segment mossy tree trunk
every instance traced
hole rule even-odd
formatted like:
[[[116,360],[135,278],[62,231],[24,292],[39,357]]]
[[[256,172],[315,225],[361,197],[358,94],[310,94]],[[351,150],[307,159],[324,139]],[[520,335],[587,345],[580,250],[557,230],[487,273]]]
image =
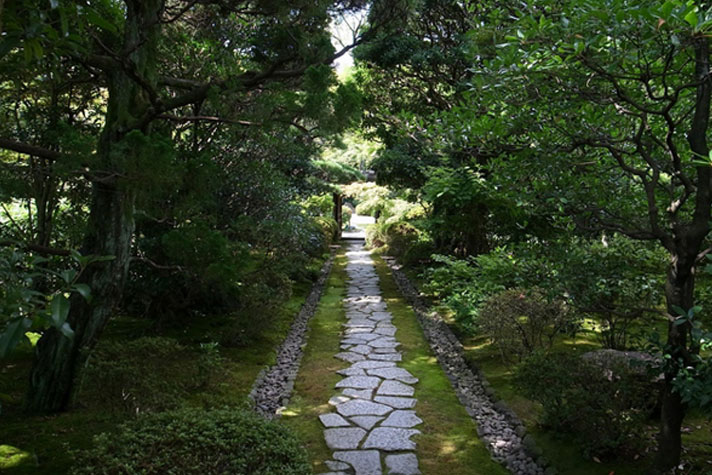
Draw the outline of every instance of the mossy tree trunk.
[[[160,26],[159,17],[163,3],[161,0],[127,0],[122,51],[126,52],[124,65],[106,69],[108,96],[108,104],[105,123],[99,143],[88,229],[82,249],[84,255],[113,256],[111,260],[91,264],[81,279],[91,287],[92,299],[88,303],[79,298],[73,298],[68,321],[75,333],[74,339],[68,339],[54,329],[49,330],[38,343],[26,404],[28,412],[54,412],[64,410],[70,401],[76,369],[81,365],[87,353],[96,342],[120,299],[128,269],[134,226],[135,187],[132,182],[128,165],[141,155],[141,150],[126,147],[124,141],[126,134],[137,129],[147,135],[149,125],[142,125],[147,112],[152,106],[151,88],[156,85],[157,43]]]

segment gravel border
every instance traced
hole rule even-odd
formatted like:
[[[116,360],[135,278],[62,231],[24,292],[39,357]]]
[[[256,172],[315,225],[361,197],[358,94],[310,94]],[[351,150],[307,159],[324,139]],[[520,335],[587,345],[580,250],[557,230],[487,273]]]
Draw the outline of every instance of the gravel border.
[[[314,284],[302,307],[294,320],[286,337],[277,350],[276,363],[270,367],[263,369],[258,375],[248,397],[254,402],[254,411],[268,419],[279,417],[281,412],[288,404],[294,387],[294,382],[297,376],[303,354],[303,347],[305,346],[309,320],[314,315],[334,262],[335,255],[332,248],[332,254],[322,267],[319,278]]]
[[[512,473],[518,475],[554,475],[558,472],[552,467],[545,469],[548,463],[530,435],[526,435],[524,425],[512,410],[502,401],[495,401],[494,392],[481,372],[473,368],[466,362],[462,345],[449,327],[422,299],[419,292],[392,257],[381,256],[391,269],[394,280],[401,293],[412,307],[431,347],[467,412],[476,422],[479,436],[485,443],[493,459],[503,465]]]

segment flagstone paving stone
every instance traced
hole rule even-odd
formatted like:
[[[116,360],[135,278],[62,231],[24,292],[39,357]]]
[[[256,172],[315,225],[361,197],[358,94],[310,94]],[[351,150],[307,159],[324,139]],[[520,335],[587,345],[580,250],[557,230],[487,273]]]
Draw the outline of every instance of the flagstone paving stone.
[[[343,392],[329,400],[333,412],[318,416],[324,427],[324,436],[327,446],[334,451],[332,460],[325,462],[331,473],[345,473],[359,475],[380,475],[384,473],[406,475],[420,474],[416,453],[416,442],[410,439],[421,431],[413,428],[423,422],[415,412],[418,379],[405,369],[397,366],[403,355],[396,349],[400,344],[396,338],[397,328],[392,322],[393,318],[382,298],[373,262],[361,244],[355,244],[347,253],[349,263],[346,268],[350,280],[344,304],[347,320],[343,325],[342,351],[333,356],[347,363],[347,367],[336,370],[344,378],[334,386]]]

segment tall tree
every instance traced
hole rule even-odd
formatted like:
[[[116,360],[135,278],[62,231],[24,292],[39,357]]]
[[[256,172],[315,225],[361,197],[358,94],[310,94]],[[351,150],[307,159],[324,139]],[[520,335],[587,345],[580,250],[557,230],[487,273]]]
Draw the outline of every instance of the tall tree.
[[[497,162],[499,177],[507,186],[529,191],[531,197],[551,204],[575,218],[580,230],[618,232],[635,239],[657,241],[670,255],[665,288],[668,323],[667,341],[662,349],[665,357],[658,468],[665,471],[679,464],[681,449],[681,425],[687,408],[676,385],[681,371],[698,363],[700,343],[690,311],[694,306],[695,272],[707,249],[712,201],[712,172],[708,142],[711,93],[709,31],[712,21],[710,13],[689,2],[668,1],[658,6],[636,0],[602,0],[591,2],[545,2],[523,7],[512,30],[494,37],[498,56],[487,63],[486,71],[475,84],[490,112],[466,121],[475,135],[492,138],[491,131],[499,131],[503,137],[525,147]]]
[[[221,1],[105,0],[101,2],[16,2],[3,9],[3,22],[7,32],[1,48],[15,54],[24,54],[27,60],[50,55],[89,71],[105,91],[103,126],[95,151],[85,169],[92,182],[92,195],[86,235],[82,247],[82,254],[112,257],[88,267],[81,280],[92,288],[92,300],[73,299],[68,321],[74,330],[73,340],[50,328],[39,341],[27,402],[27,410],[38,412],[63,410],[69,402],[75,371],[99,337],[121,296],[127,273],[133,236],[136,197],[147,182],[142,180],[165,149],[157,123],[183,118],[195,122],[209,118],[199,116],[203,104],[223,98],[247,98],[282,82],[302,79],[320,84],[318,77],[330,72],[313,66],[326,65],[350,48],[334,53],[327,30],[330,9],[357,7],[359,2],[292,2],[289,6],[269,1],[245,1],[226,3]],[[0,147],[52,161],[66,160],[72,150],[52,150],[9,137],[0,139]],[[216,61],[201,68],[182,68],[180,59],[170,62],[159,52],[187,46],[211,54]],[[216,30],[214,40],[198,45],[166,42],[180,38],[173,28],[181,24],[210,26]],[[235,116],[222,118],[239,122],[239,107]],[[187,71],[192,77],[179,76]]]

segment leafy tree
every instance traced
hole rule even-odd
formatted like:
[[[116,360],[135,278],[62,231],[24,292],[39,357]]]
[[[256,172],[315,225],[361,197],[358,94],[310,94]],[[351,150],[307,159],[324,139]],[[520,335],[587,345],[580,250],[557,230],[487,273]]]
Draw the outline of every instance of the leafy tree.
[[[192,137],[194,152],[211,139],[211,122],[277,132],[271,124],[283,123],[301,130],[321,122],[339,103],[341,111],[353,105],[345,88],[330,89],[332,72],[325,66],[336,56],[326,31],[329,10],[359,7],[358,2],[292,2],[288,5],[267,1],[249,2],[136,0],[107,0],[89,3],[69,1],[45,2],[30,0],[7,4],[2,11],[4,34],[0,48],[7,53],[2,60],[3,69],[19,63],[29,76],[42,72],[44,58],[80,71],[101,88],[94,100],[102,131],[87,155],[72,163],[76,148],[70,143],[57,143],[55,147],[44,147],[16,130],[2,130],[11,135],[0,138],[0,147],[53,163],[79,165],[92,188],[87,227],[82,246],[83,254],[113,257],[87,267],[79,282],[92,288],[93,300],[72,299],[68,321],[76,333],[71,339],[54,330],[47,331],[39,343],[27,403],[28,411],[55,411],[64,409],[69,401],[75,369],[81,364],[85,349],[94,345],[121,296],[129,266],[135,225],[134,213],[149,191],[166,185],[175,168],[176,152],[172,138]],[[336,120],[332,131],[348,122]]]
[[[604,0],[592,2],[545,2],[520,8],[514,27],[494,37],[498,51],[472,85],[480,92],[472,106],[492,105],[487,117],[468,122],[474,135],[499,140],[487,131],[503,131],[504,142],[512,144],[511,152],[495,163],[504,187],[514,186],[543,208],[573,216],[579,232],[615,231],[636,239],[658,242],[669,254],[665,291],[668,319],[668,337],[663,349],[666,357],[658,467],[663,471],[677,465],[680,455],[680,428],[687,407],[673,384],[681,370],[697,364],[700,345],[692,336],[693,324],[679,312],[694,307],[695,269],[705,253],[712,202],[712,171],[708,141],[711,92],[708,30],[712,24],[710,12],[694,4],[671,1],[655,5],[635,0]]]

